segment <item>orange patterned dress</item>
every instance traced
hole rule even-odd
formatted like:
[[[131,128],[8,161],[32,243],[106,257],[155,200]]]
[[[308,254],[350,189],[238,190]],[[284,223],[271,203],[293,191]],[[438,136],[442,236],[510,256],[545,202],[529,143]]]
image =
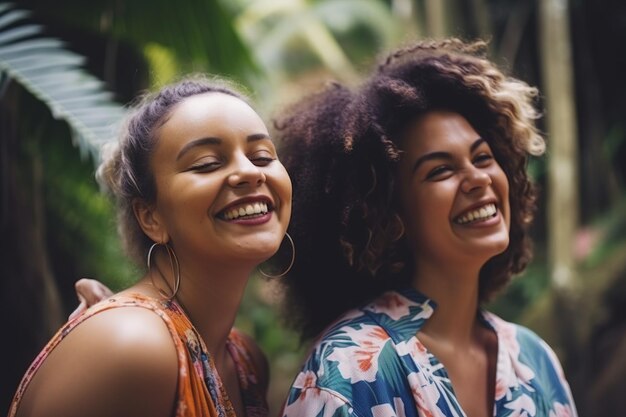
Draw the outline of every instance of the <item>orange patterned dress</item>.
[[[108,309],[123,307],[142,307],[153,311],[162,318],[168,329],[175,345],[178,357],[178,376],[175,417],[235,417],[235,413],[217,372],[213,361],[204,343],[179,305],[173,301],[165,301],[151,298],[138,294],[116,296],[95,305],[83,314],[71,320],[60,329],[35,359],[22,380],[12,402],[8,417],[15,416],[20,402],[27,387],[40,366],[52,350],[79,324],[90,317]],[[268,406],[257,375],[258,371],[254,365],[249,347],[240,333],[233,328],[227,341],[227,349],[236,365],[242,397],[247,417],[266,417],[268,413]]]

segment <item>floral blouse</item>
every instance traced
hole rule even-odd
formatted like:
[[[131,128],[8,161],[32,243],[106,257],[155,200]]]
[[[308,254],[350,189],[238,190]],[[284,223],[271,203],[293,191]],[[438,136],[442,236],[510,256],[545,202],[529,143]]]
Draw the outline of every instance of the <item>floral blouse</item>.
[[[420,342],[416,335],[434,311],[437,304],[412,289],[399,292],[388,292],[363,308],[350,311],[332,325],[318,341],[293,383],[283,410],[283,417],[331,417],[348,416],[369,417],[466,416],[456,397],[445,367]],[[497,367],[493,416],[498,417],[515,416],[576,417],[577,413],[569,388],[556,355],[544,341],[528,329],[505,321],[490,313],[481,311],[483,322],[495,331],[498,339]]]
[[[93,315],[112,308],[127,307],[141,307],[151,310],[161,317],[169,330],[178,355],[178,379],[175,411],[173,417],[235,417],[235,413],[206,346],[179,305],[172,301],[165,301],[154,299],[138,294],[134,294],[127,296],[117,296],[101,302],[88,309],[85,313],[72,319],[59,330],[37,357],[22,380],[14,397],[8,416],[13,417],[16,413],[22,397],[34,375],[50,353],[76,326]],[[238,331],[234,329],[230,333],[226,346],[236,366],[243,401],[247,417],[268,417],[268,408],[264,393],[259,384],[255,367],[246,341]]]

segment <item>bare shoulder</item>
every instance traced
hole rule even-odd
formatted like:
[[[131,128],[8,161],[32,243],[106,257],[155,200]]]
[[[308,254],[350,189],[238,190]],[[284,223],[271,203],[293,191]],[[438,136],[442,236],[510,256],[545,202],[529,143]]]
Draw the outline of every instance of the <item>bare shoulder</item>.
[[[121,307],[104,311],[89,318],[79,325],[52,351],[35,376],[26,391],[18,412],[18,416],[102,416],[170,416],[173,410],[177,383],[178,364],[175,345],[164,321],[151,310],[138,307]]]

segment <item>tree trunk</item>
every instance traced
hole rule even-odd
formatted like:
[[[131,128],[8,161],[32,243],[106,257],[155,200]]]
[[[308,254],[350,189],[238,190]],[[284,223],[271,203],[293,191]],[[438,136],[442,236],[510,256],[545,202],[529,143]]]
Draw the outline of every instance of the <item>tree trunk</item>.
[[[577,192],[578,174],[577,129],[573,80],[571,50],[567,0],[542,0],[539,15],[541,20],[539,25],[542,59],[543,91],[546,105],[549,149],[548,158],[549,185],[548,194],[548,214],[550,229],[548,238],[551,267],[551,282],[558,289],[572,290],[575,286],[575,278],[573,248],[574,236],[578,221],[578,196]]]
[[[486,0],[471,0],[471,7],[475,29],[478,36],[479,37],[484,40],[488,40],[492,37],[493,31],[491,24],[490,14],[489,10],[489,6]],[[490,43],[490,47],[493,47],[492,43]]]
[[[554,296],[552,307],[554,318],[557,323],[559,346],[555,346],[561,353],[561,359],[566,370],[573,368],[580,363],[579,356],[582,344],[580,327],[577,320],[571,319],[580,315],[574,253],[574,240],[579,217],[578,208],[578,170],[577,129],[573,80],[568,2],[564,0],[540,0],[539,19],[539,37],[541,56],[541,65],[547,120],[548,142],[548,188],[547,192],[548,248],[550,280]],[[578,384],[568,375],[574,387]]]
[[[446,36],[448,32],[446,13],[451,9],[446,6],[448,2],[444,0],[425,0],[425,27],[428,36],[435,38],[442,38]]]
[[[517,2],[510,11],[509,15],[507,19],[504,31],[501,37],[498,49],[498,55],[501,60],[506,63],[510,68],[514,68],[517,55],[523,36],[525,28],[529,20],[533,6],[532,2],[523,0]]]

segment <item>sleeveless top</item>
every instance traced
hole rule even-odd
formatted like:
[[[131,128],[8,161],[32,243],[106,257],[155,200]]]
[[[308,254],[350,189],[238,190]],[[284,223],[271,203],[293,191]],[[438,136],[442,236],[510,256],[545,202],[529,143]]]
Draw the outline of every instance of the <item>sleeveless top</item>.
[[[105,310],[122,307],[139,307],[149,309],[161,317],[168,329],[176,348],[178,359],[178,375],[175,411],[173,417],[235,417],[235,413],[221,380],[217,373],[214,362],[203,341],[179,305],[175,301],[160,300],[137,294],[114,296],[95,305],[79,316],[72,319],[61,328],[38,355],[24,376],[12,401],[8,417],[14,417],[24,393],[34,375],[50,353],[74,328],[88,318]],[[247,417],[266,417],[268,413],[268,406],[257,376],[258,372],[253,362],[250,348],[240,333],[233,328],[225,345],[235,364],[245,411]]]

